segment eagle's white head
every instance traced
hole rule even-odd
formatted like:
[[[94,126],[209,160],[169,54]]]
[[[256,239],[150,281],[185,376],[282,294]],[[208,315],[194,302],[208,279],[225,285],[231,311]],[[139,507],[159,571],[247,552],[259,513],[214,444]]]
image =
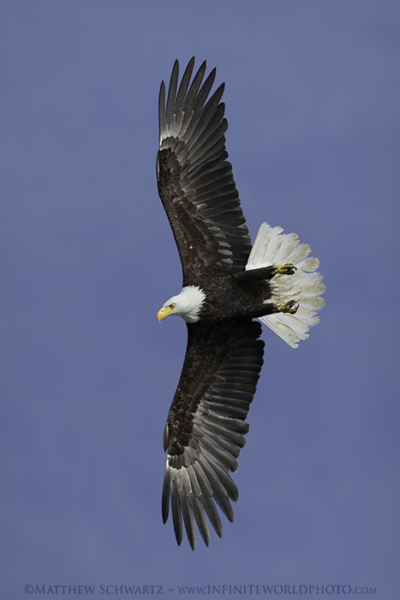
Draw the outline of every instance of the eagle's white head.
[[[200,318],[199,314],[205,300],[206,296],[205,292],[197,286],[185,286],[180,293],[180,294],[171,298],[165,303],[158,313],[157,316],[159,322],[166,317],[170,315],[179,315],[188,323],[196,323]]]

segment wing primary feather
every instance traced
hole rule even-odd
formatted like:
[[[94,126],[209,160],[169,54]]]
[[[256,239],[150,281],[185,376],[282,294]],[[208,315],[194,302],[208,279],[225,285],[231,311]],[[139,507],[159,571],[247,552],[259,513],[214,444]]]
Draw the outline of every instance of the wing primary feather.
[[[190,160],[196,160],[196,151],[208,141],[210,146],[214,145],[215,141],[224,135],[226,128],[220,126],[224,112],[224,104],[222,103],[215,108],[212,107],[203,113],[194,130],[188,143],[188,156]],[[211,137],[212,143],[209,142]]]
[[[214,82],[216,73],[216,69],[214,67],[206,79],[195,100],[193,103],[193,109],[196,110],[203,106],[206,100]]]
[[[207,61],[203,61],[199,68],[199,69],[193,79],[192,84],[190,87],[184,102],[183,105],[183,109],[186,109],[187,107],[192,105],[195,98],[203,80],[204,74],[206,71],[207,65]]]
[[[219,484],[219,488],[232,500],[236,502],[238,498],[238,493],[237,486],[229,475],[227,470],[222,467],[219,461],[204,445],[202,448],[202,457],[206,460],[208,465],[212,470],[213,475],[217,477]],[[229,503],[232,516],[233,520],[233,512],[231,507]]]
[[[168,465],[168,458],[167,461],[165,471],[163,484],[162,499],[162,513],[163,523],[166,523],[169,515],[169,508],[171,491],[171,471]]]
[[[207,521],[204,514],[203,506],[200,499],[193,494],[189,494],[189,500],[198,528],[203,540],[208,548],[210,541],[210,536]]]
[[[177,488],[177,479],[176,477],[171,480],[171,505],[173,521],[175,535],[178,545],[181,545],[183,535],[181,507],[180,502],[179,491]]]
[[[221,99],[225,89],[225,84],[224,82],[220,84],[220,85],[212,95],[205,105],[205,110],[209,108],[209,106],[217,106],[219,103]]]
[[[171,115],[172,115],[173,109],[176,93],[179,74],[179,64],[178,60],[175,60],[173,68],[171,75],[168,94],[166,112],[166,117],[168,121]]]
[[[226,491],[217,474],[215,473],[214,468],[216,462],[214,459],[212,466],[205,456],[203,452],[199,457],[199,461],[208,478],[213,490],[213,497],[226,517],[231,522],[233,522],[233,511]]]
[[[160,87],[159,98],[159,136],[160,144],[161,144],[163,129],[164,129],[165,113],[165,84],[163,80]]]
[[[181,109],[185,99],[186,93],[187,93],[191,77],[193,70],[195,59],[194,55],[189,62],[183,75],[181,83],[179,87],[178,93],[176,98],[174,110],[176,111]]]
[[[221,520],[213,498],[210,496],[202,496],[201,501],[208,518],[213,528],[219,537],[222,537],[223,533],[223,528]]]
[[[219,103],[224,87],[223,83],[211,97],[205,106],[201,110],[201,116],[194,130],[192,127],[193,134],[192,132],[189,144],[190,149],[194,143],[201,134],[209,134],[212,128],[212,123],[216,120],[218,124],[222,120],[225,111],[225,107],[224,103]]]
[[[185,527],[189,543],[193,551],[196,544],[196,536],[194,523],[193,516],[190,503],[189,498],[192,493],[190,483],[189,476],[187,472],[181,473],[179,478],[182,487],[179,491],[179,497],[182,514]]]
[[[188,93],[183,104],[183,108],[184,110],[188,107],[192,105],[194,100],[201,85],[204,75],[206,68],[206,60],[201,65],[195,76],[191,85]]]
[[[196,462],[193,466],[198,481],[202,491],[201,502],[212,525],[218,536],[222,537],[223,529],[219,514],[212,497],[213,490],[203,468],[199,462]]]

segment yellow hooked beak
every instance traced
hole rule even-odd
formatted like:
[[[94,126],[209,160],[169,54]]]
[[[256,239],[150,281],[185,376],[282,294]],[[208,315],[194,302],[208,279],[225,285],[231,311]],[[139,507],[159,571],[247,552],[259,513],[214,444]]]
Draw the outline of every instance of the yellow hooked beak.
[[[175,304],[170,304],[172,305],[162,307],[158,312],[157,314],[157,318],[160,323],[161,321],[161,320],[170,315],[175,311]]]

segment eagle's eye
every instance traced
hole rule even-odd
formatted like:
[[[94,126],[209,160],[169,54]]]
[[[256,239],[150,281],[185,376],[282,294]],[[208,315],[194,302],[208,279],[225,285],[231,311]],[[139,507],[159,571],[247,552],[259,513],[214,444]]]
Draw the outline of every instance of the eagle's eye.
[[[171,303],[168,307],[168,308],[173,309],[175,308],[176,304],[175,303]]]

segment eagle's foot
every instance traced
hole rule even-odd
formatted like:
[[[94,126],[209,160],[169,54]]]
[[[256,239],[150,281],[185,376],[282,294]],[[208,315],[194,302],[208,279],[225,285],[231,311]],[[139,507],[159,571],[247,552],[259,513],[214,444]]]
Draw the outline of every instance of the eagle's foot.
[[[274,275],[278,274],[289,275],[293,275],[294,273],[297,269],[292,263],[286,263],[276,268]]]
[[[292,300],[291,300],[282,305],[277,306],[279,312],[294,314],[296,313],[299,307],[299,304]]]

